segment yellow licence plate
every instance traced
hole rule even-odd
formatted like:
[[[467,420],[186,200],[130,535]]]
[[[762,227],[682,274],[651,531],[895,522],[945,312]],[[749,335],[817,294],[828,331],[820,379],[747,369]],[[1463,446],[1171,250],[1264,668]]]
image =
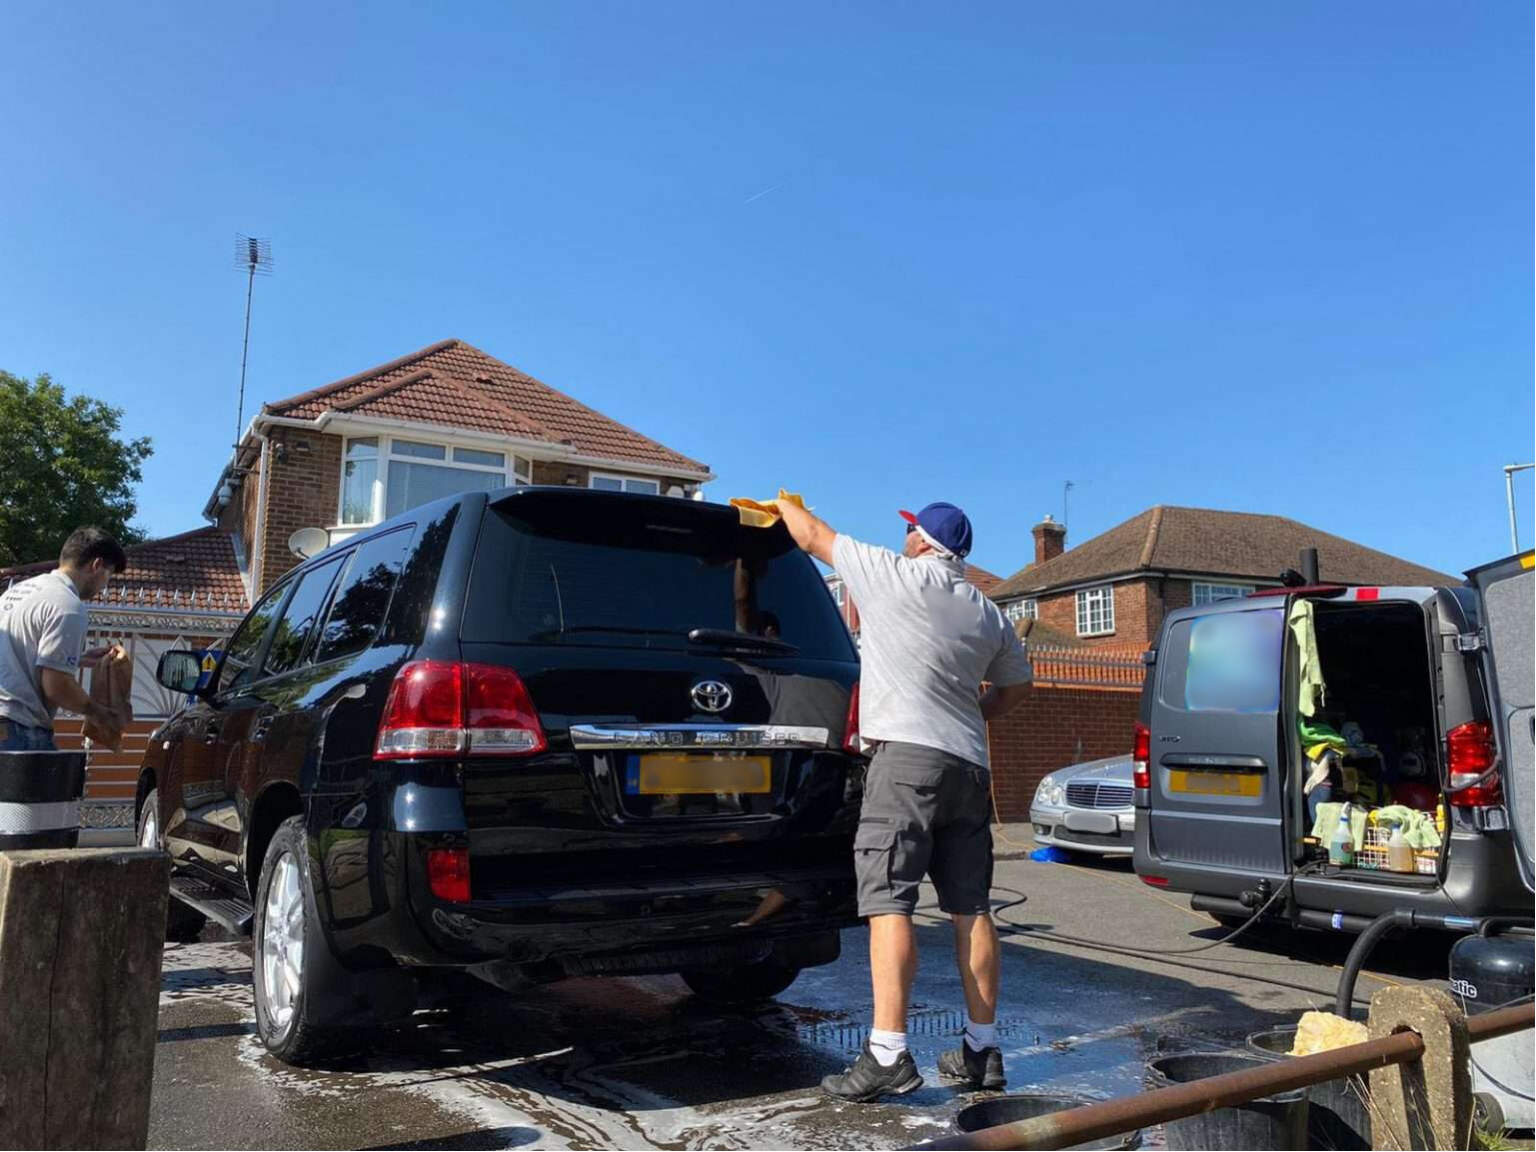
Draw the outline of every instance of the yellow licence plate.
[[[771,759],[767,756],[694,755],[683,754],[646,754],[638,757],[638,778],[632,791],[641,795],[726,793],[735,794],[767,794],[771,788]]]
[[[1254,797],[1261,795],[1264,777],[1259,774],[1172,770],[1170,774],[1169,791],[1189,794]]]

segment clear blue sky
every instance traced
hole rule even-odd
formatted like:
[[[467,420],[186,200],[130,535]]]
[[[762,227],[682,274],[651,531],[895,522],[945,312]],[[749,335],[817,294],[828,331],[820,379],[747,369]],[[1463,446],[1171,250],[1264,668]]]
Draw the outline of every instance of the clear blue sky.
[[[9,104],[0,117],[0,368],[56,380],[124,407],[127,431],[155,438],[141,493],[141,521],[156,535],[194,528],[232,438],[245,284],[231,257],[237,230],[273,238],[277,275],[258,283],[247,398],[273,400],[457,335],[715,467],[714,497],[799,489],[841,530],[895,542],[894,508],[948,498],[972,512],[979,563],[1007,574],[1030,558],[1029,527],[1072,490],[1070,544],[1159,502],[1279,513],[1452,572],[1508,551],[1502,465],[1533,457],[1532,10],[1529,3],[1393,3],[665,4],[306,5],[12,4],[0,20],[0,62]],[[1535,538],[1530,474],[1520,483],[1523,543]]]

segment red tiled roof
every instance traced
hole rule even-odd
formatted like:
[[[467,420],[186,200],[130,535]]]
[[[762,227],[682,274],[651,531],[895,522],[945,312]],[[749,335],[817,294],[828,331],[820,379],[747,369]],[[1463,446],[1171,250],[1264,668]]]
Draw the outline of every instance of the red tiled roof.
[[[985,595],[1002,582],[1003,578],[977,565],[968,563],[966,567],[966,579]]]
[[[105,595],[91,603],[112,606],[148,605],[192,607],[244,612],[248,606],[230,533],[216,526],[208,526],[188,532],[127,547],[128,568],[112,579]],[[56,561],[43,561],[0,569],[0,588],[56,568]]]
[[[263,406],[264,414],[312,420],[329,411],[459,427],[495,435],[537,440],[568,447],[583,455],[708,474],[708,467],[590,408],[571,397],[461,341],[452,338],[351,377]]]
[[[1028,566],[990,591],[993,599],[1005,599],[1147,570],[1275,581],[1284,569],[1298,565],[1301,548],[1317,547],[1322,580],[1353,585],[1458,585],[1461,580],[1283,517],[1268,515],[1159,505],[1045,562]]]

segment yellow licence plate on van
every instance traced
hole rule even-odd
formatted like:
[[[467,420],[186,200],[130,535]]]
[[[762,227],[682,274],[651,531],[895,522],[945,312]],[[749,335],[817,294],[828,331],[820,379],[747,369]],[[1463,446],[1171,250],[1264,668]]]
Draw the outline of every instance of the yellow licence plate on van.
[[[771,790],[771,758],[766,756],[694,755],[683,754],[646,754],[638,757],[637,775],[630,793],[644,795],[706,794],[710,793],[765,794]]]
[[[1251,773],[1232,773],[1172,770],[1170,774],[1169,787],[1171,792],[1202,795],[1257,797],[1262,794],[1263,775]]]

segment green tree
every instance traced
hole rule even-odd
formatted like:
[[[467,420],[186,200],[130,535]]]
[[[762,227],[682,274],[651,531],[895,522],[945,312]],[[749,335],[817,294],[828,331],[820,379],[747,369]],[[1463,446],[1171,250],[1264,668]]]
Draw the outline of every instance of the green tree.
[[[141,463],[153,452],[148,437],[126,440],[118,436],[122,410],[82,395],[71,397],[45,373],[30,381],[0,370],[0,566],[55,559],[65,539],[77,526],[96,525],[126,544],[144,540],[144,532],[128,524],[137,511],[133,488],[141,479]]]

